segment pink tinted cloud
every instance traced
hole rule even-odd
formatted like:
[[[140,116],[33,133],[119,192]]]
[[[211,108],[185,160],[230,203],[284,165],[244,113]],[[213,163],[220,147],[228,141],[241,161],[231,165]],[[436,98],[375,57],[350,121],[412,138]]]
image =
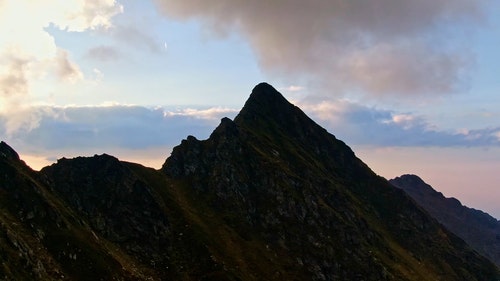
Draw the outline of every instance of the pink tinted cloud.
[[[245,38],[253,49],[262,67],[270,73],[278,75],[305,75],[323,86],[324,92],[336,93],[357,89],[374,96],[387,95],[411,96],[424,94],[449,93],[456,91],[464,82],[463,75],[470,66],[471,58],[465,47],[452,47],[446,44],[451,39],[457,39],[451,27],[468,29],[473,28],[482,22],[483,11],[487,6],[488,0],[433,0],[411,1],[379,0],[370,1],[354,0],[325,1],[321,0],[260,1],[226,0],[207,1],[197,0],[176,1],[172,0],[156,0],[157,5],[166,16],[183,20],[196,19],[202,22],[206,28],[218,35],[236,31]]]

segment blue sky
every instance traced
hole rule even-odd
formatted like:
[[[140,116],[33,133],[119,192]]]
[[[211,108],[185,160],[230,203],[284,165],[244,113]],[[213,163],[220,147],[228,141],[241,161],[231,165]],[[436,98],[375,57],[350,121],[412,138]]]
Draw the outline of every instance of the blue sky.
[[[500,83],[498,76],[500,37],[500,3],[486,0],[354,1],[291,0],[250,2],[241,0],[185,1],[163,0],[134,1],[130,0],[55,1],[0,0],[0,138],[15,148],[32,167],[38,169],[63,157],[109,153],[123,159],[158,168],[168,156],[172,148],[188,135],[205,139],[224,116],[234,117],[243,105],[253,87],[261,81],[267,81],[319,123],[348,144],[378,174],[390,178],[406,173],[415,173],[446,195],[457,197],[466,205],[484,210],[500,218]]]

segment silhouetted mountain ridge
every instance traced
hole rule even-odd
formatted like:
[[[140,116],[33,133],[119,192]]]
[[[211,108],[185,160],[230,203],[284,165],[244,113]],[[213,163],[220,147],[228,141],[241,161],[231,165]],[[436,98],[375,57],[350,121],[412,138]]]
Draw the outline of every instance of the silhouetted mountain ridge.
[[[447,198],[440,192],[438,192],[416,175],[404,175],[390,180],[391,184],[402,189],[406,192],[419,204],[441,223],[450,230],[463,239],[476,250],[490,259],[500,266],[500,221],[486,213],[482,211],[467,207],[462,205],[460,201],[455,198]]]
[[[190,135],[174,148],[160,170],[155,170],[132,163],[123,162],[109,155],[63,159],[37,173],[0,153],[0,205],[3,211],[0,216],[0,256],[3,265],[0,269],[0,279],[74,280],[448,280],[500,280],[500,272],[493,264],[473,251],[461,240],[440,225],[403,192],[372,172],[345,143],[338,140],[288,101],[269,84],[261,83],[255,87],[241,111],[234,120],[224,118],[207,140],[200,140]]]

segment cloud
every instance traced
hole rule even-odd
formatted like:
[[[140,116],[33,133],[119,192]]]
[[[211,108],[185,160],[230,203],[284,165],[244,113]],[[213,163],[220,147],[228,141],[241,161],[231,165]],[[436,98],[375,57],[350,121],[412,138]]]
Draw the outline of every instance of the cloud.
[[[161,52],[165,47],[165,43],[156,39],[146,30],[140,29],[134,26],[122,25],[116,25],[111,31],[112,36],[118,40],[126,44],[126,46],[132,46],[138,48],[145,49],[151,52],[156,53]]]
[[[26,75],[26,70],[29,61],[20,57],[16,57],[11,55],[12,56],[3,56],[0,61],[5,67],[6,71],[0,74],[0,97],[6,98],[13,97],[13,96],[26,94],[28,91],[28,83]]]
[[[34,119],[31,123],[37,126],[19,126],[17,131],[11,131],[8,135],[9,139],[17,140],[23,148],[59,151],[78,149],[84,152],[89,150],[100,149],[104,150],[117,148],[130,149],[147,149],[152,147],[177,145],[184,138],[189,135],[194,135],[201,139],[207,138],[223,116],[236,116],[236,110],[221,108],[170,110],[162,108],[149,108],[138,106],[112,105],[98,106],[36,107],[30,112],[24,112],[25,118],[30,116]],[[4,135],[9,129],[9,120],[0,114],[0,135]]]
[[[25,0],[3,0],[0,4],[0,53],[0,112],[6,120],[6,132],[11,133],[19,129],[34,128],[38,126],[39,117],[29,108],[32,91],[36,90],[31,87],[34,83],[48,77],[55,78],[58,83],[74,82],[84,78],[77,64],[70,59],[71,56],[68,51],[58,47],[54,39],[45,29],[51,25],[70,32],[80,32],[91,29],[107,28],[111,27],[111,18],[115,15],[122,12],[123,7],[113,0],[39,0],[35,1]]]
[[[111,61],[119,59],[121,55],[117,48],[110,46],[98,46],[88,50],[86,54],[86,57],[96,60],[101,61]]]
[[[33,130],[39,128],[41,120],[46,116],[50,116],[53,114],[52,109],[47,107],[41,108],[34,108],[24,105],[21,97],[16,99],[12,99],[8,105],[14,109],[8,110],[6,114],[0,114],[0,135],[1,135],[7,138],[23,138],[25,133]]]
[[[42,12],[38,11],[37,12],[47,17],[45,20],[64,30],[75,32],[81,32],[89,29],[108,28],[112,26],[111,19],[114,16],[123,12],[123,6],[119,4],[114,0],[72,0],[68,1],[62,0],[58,0],[57,2],[46,0],[36,2]],[[31,5],[29,8],[33,8]]]
[[[194,109],[190,108],[173,111],[165,111],[163,115],[172,117],[176,116],[193,117],[199,119],[219,119],[228,115],[236,115],[238,112],[238,110],[229,108],[215,107],[205,109]]]
[[[14,94],[27,94],[29,90],[29,82],[42,77],[47,73],[52,73],[64,80],[75,79],[81,75],[77,65],[69,60],[68,52],[57,47],[53,37],[43,29],[52,24],[66,31],[83,31],[88,29],[107,28],[111,25],[111,17],[122,11],[122,7],[112,0],[104,0],[82,1],[77,0],[67,1],[60,0],[55,2],[47,0],[34,1],[22,0],[4,0],[0,6],[0,59],[2,63],[0,67],[1,84],[0,92]]]
[[[24,118],[8,119],[0,114],[0,135],[6,137],[6,141],[20,149],[33,152],[56,153],[60,155],[65,152],[91,153],[124,150],[153,150],[157,148],[170,149],[188,135],[193,135],[200,139],[206,139],[219,123],[222,117],[234,117],[238,111],[234,109],[217,107],[198,109],[181,109],[151,108],[113,104],[98,106],[75,106],[59,107],[49,106],[37,107],[21,112]],[[421,117],[408,113],[400,113],[366,107],[346,101],[297,104],[323,126],[339,138],[351,145],[368,145],[374,147],[500,147],[499,128],[473,129],[450,132],[437,129]],[[15,120],[21,124],[9,124]],[[11,130],[14,126],[18,130]]]
[[[310,78],[314,84],[320,84],[325,92],[335,93],[349,91],[357,91],[377,96],[384,95],[410,96],[423,94],[450,93],[459,90],[467,80],[463,78],[474,59],[464,48],[452,46],[466,45],[467,38],[463,38],[464,30],[469,30],[481,23],[488,1],[484,0],[433,0],[411,1],[379,0],[370,1],[352,0],[331,1],[317,0],[264,1],[220,0],[213,1],[191,0],[182,1],[168,0],[155,0],[160,10],[168,17],[183,20],[197,19],[216,35],[237,32],[246,39],[255,52],[262,67],[271,73],[289,77],[304,76]],[[462,44],[451,44],[458,41]]]
[[[222,117],[234,118],[237,113],[235,109],[217,107],[196,109],[192,108],[177,109],[159,108],[148,108],[140,106],[111,104],[97,106],[68,106],[64,107],[46,106],[26,108],[12,119],[0,114],[0,136],[22,154],[32,157],[33,167],[40,168],[57,158],[106,153],[114,155],[121,159],[139,162],[149,166],[160,167],[172,149],[190,134],[200,139],[206,139],[216,127]],[[451,131],[440,130],[421,117],[410,113],[404,113],[367,107],[344,100],[334,102],[296,103],[310,116],[338,138],[357,148],[361,148],[360,152],[364,155],[369,152],[390,150],[407,151],[405,150],[447,149],[462,150],[467,147],[481,150],[500,149],[500,128],[466,129]]]
[[[193,135],[200,139],[206,139],[219,123],[221,118],[226,116],[234,117],[238,111],[231,109],[218,107],[197,109],[184,109],[148,108],[140,106],[124,105],[110,103],[99,106],[43,106],[26,108],[12,119],[0,114],[0,136],[23,155],[29,156],[31,166],[38,169],[61,157],[67,157],[105,153],[112,154],[125,160],[136,161],[150,166],[159,167],[163,163],[173,147],[177,145],[189,135]]]
[[[146,23],[136,20],[129,14],[125,24],[123,19],[118,21],[110,28],[98,31],[101,35],[111,38],[113,41],[111,45],[98,45],[87,50],[85,57],[94,60],[102,62],[109,62],[119,60],[130,59],[135,56],[131,53],[135,51],[138,56],[142,58],[144,55],[144,51],[158,55],[164,53],[167,49],[167,43],[156,36],[150,27],[155,24],[150,22]]]
[[[305,88],[301,86],[294,85],[290,85],[290,86],[282,88],[280,88],[281,91],[292,92],[299,92],[304,90]]]
[[[364,106],[343,100],[333,102],[325,101],[314,104],[303,102],[298,105],[337,137],[353,145],[366,145],[382,147],[477,147],[500,146],[499,128],[464,129],[455,131],[440,130],[420,116],[409,113],[400,113],[388,110],[383,110]]]
[[[338,72],[343,81],[342,83],[363,90],[368,90],[375,95],[396,94],[414,95],[434,93],[450,93],[458,91],[463,84],[464,73],[473,63],[467,52],[450,51],[446,53],[432,50],[432,46],[425,45],[421,42],[406,42],[402,44],[382,44],[371,46],[369,50],[351,52],[344,57],[339,59]],[[327,77],[323,77],[326,86],[333,86]],[[339,82],[333,80],[334,84]]]
[[[68,52],[62,49],[58,49],[56,60],[56,73],[58,78],[62,80],[75,82],[74,81],[82,79],[83,75],[80,70],[78,65],[70,61],[68,57]]]

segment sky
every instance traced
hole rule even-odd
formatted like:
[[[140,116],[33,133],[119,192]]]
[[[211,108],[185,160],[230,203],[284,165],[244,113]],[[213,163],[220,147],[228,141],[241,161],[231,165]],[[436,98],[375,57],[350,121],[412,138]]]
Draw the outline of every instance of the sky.
[[[291,0],[257,1],[233,0],[142,0],[0,0],[0,139],[11,145],[32,168],[39,169],[62,158],[108,153],[122,159],[159,169],[175,145],[190,134],[205,140],[223,117],[233,118],[241,108],[255,85],[263,81],[270,83],[288,99],[338,138],[346,142],[376,173],[389,179],[404,174],[416,174],[446,196],[458,198],[462,203],[500,218],[500,80],[498,76],[500,61],[500,2],[491,0],[426,0],[410,1],[388,0],[313,0],[309,1]]]

